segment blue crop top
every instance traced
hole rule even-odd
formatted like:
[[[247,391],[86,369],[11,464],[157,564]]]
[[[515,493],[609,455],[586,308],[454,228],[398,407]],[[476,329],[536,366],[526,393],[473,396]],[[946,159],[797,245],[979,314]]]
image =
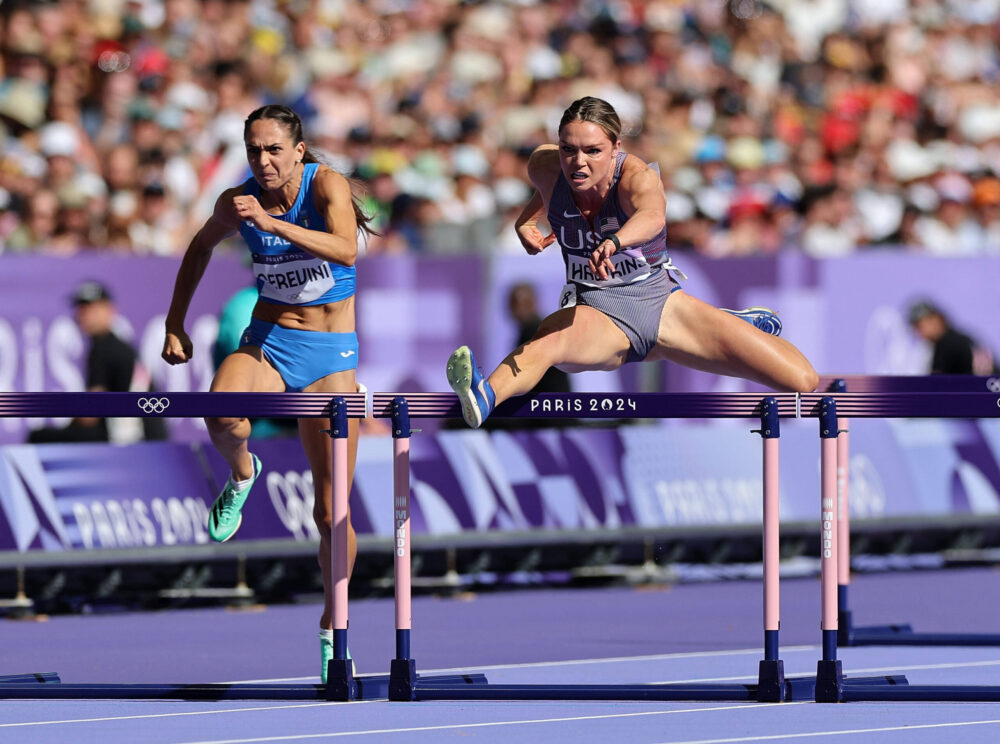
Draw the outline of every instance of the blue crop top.
[[[248,222],[243,222],[239,229],[251,253],[254,273],[260,298],[276,304],[297,305],[321,305],[345,299],[355,294],[356,278],[355,267],[330,262],[316,256],[275,235],[259,230]],[[304,166],[299,192],[293,205],[285,214],[271,215],[278,219],[310,229],[326,231],[327,227],[325,219],[314,206],[313,181],[320,164],[307,162]],[[243,185],[243,194],[260,197],[260,186],[252,176]]]

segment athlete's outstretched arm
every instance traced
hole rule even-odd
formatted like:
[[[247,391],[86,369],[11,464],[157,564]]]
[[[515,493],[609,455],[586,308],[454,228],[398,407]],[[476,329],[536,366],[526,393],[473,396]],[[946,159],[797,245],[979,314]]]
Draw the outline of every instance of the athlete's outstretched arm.
[[[186,316],[191,300],[209,262],[215,246],[238,229],[238,223],[232,204],[234,195],[239,190],[231,189],[223,193],[217,200],[213,214],[193,238],[184,255],[176,278],[171,303],[165,321],[166,336],[161,357],[171,365],[184,363],[190,360],[193,352],[193,346],[184,328]]]
[[[528,255],[537,255],[556,240],[554,232],[544,235],[538,227],[538,221],[544,217],[545,212],[543,199],[539,191],[535,190],[533,195],[529,202],[525,205],[515,223],[515,228],[519,239]]]
[[[622,207],[629,217],[616,233],[620,246],[632,245],[652,240],[664,230],[666,205],[662,182],[657,172],[637,158],[629,156],[620,181],[619,192]],[[605,279],[609,273],[615,270],[609,258],[619,249],[611,240],[604,240],[593,252],[590,259],[591,269],[600,279]]]

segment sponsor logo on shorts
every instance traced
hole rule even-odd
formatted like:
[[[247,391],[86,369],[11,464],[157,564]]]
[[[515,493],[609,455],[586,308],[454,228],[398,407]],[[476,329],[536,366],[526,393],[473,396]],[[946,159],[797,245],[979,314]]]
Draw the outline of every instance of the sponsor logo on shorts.
[[[349,351],[340,352],[340,355],[345,358],[348,358],[356,353],[355,352],[354,350],[347,350]]]

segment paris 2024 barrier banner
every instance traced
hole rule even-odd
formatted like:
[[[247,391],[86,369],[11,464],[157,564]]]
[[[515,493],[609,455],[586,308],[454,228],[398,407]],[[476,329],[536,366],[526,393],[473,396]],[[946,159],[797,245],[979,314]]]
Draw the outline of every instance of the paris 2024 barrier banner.
[[[662,423],[605,428],[592,426],[528,431],[445,431],[413,434],[411,454],[412,525],[414,534],[467,538],[500,532],[546,531],[555,541],[567,531],[631,528],[725,528],[758,525],[761,519],[761,443],[750,420]],[[205,525],[210,504],[227,476],[225,465],[206,443],[142,443],[131,445],[13,445],[0,447],[0,554],[8,564],[25,551],[57,553],[209,544]],[[851,420],[850,506],[854,521],[900,517],[997,516],[1000,512],[1000,420]],[[297,440],[277,438],[253,440],[251,449],[262,458],[263,471],[247,504],[237,541],[284,540],[312,544],[318,537],[312,521],[312,481]],[[817,521],[820,489],[817,421],[784,421],[781,440],[781,521],[809,523]],[[353,523],[360,534],[390,538],[393,533],[392,444],[388,435],[361,438],[352,502]]]
[[[448,431],[429,420],[413,442],[414,531],[442,535],[461,531],[731,525],[759,521],[759,442],[744,422],[665,422],[660,425],[527,433]],[[918,374],[926,371],[929,350],[906,325],[906,307],[915,297],[929,297],[996,352],[1000,347],[995,288],[1000,258],[940,259],[893,251],[871,251],[844,259],[816,261],[798,254],[721,261],[677,254],[687,292],[726,308],[763,304],[780,309],[785,336],[802,348],[822,374]],[[169,419],[171,442],[116,446],[23,445],[29,429],[66,421],[0,418],[0,551],[94,549],[205,543],[204,516],[221,482],[220,467],[200,421]],[[110,286],[119,309],[119,331],[135,344],[159,391],[206,391],[214,371],[211,351],[223,302],[254,279],[238,253],[215,256],[191,305],[187,326],[196,347],[193,363],[172,368],[159,360],[165,316],[179,260],[162,258],[0,256],[0,390],[58,392],[83,390],[86,346],[67,300],[77,281],[95,278]],[[367,257],[358,262],[359,379],[377,391],[444,391],[443,362],[456,346],[468,342],[485,368],[493,368],[513,346],[517,332],[506,306],[509,288],[524,281],[534,286],[542,315],[554,309],[562,284],[559,254],[548,251],[536,257]],[[996,422],[863,422],[852,424],[853,509],[859,519],[904,515],[995,514],[1000,481]],[[239,539],[312,539],[309,471],[296,442],[260,440],[267,478],[256,489]],[[660,363],[572,376],[574,391],[751,391],[749,384]],[[391,535],[389,444],[385,437],[362,440],[353,512],[361,533]],[[818,471],[815,431],[782,438],[783,520],[812,520]],[[597,470],[581,452],[604,452],[604,466]]]
[[[928,371],[929,347],[911,332],[906,319],[908,305],[917,296],[935,299],[960,326],[1000,355],[997,291],[1000,257],[959,259],[933,258],[897,251],[866,251],[844,259],[814,260],[790,251],[774,257],[716,260],[679,254],[674,259],[687,275],[685,291],[721,307],[771,306],[780,311],[786,337],[802,349],[821,374],[920,374]],[[191,363],[172,367],[160,360],[166,316],[179,259],[150,257],[125,258],[94,255],[66,258],[0,255],[0,391],[82,391],[87,344],[73,320],[69,297],[79,280],[94,278],[106,283],[117,299],[119,332],[137,347],[158,391],[206,391],[214,373],[212,349],[218,330],[218,313],[228,298],[254,280],[240,254],[219,252],[212,260],[191,305],[187,327],[196,349]],[[563,283],[560,254],[548,250],[537,256],[462,257],[374,256],[358,260],[357,327],[360,341],[358,377],[373,391],[447,391],[443,365],[453,349],[469,343],[484,369],[493,369],[516,343],[517,333],[506,298],[513,285],[526,282],[535,288],[540,314],[554,311]],[[728,392],[754,389],[747,383],[660,363],[626,366],[617,372],[583,373],[572,377],[573,390],[583,392]],[[66,422],[0,418],[0,445],[24,442],[30,428]],[[168,421],[173,441],[204,441],[205,431],[201,422],[175,419]]]

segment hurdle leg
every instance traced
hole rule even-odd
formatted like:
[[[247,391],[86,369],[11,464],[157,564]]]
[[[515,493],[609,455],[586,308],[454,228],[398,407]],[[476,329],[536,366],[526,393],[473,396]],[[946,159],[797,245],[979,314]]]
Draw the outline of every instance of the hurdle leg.
[[[851,556],[850,539],[849,492],[850,465],[849,420],[841,417],[837,439],[837,490],[838,496],[837,505],[838,575],[838,644],[844,647],[851,644],[853,618],[849,607],[850,563]]]
[[[783,663],[779,656],[780,604],[779,475],[779,438],[780,434],[777,399],[768,396],[762,403],[760,435],[762,439],[763,519],[762,535],[763,547],[763,610],[764,632],[764,659],[759,662],[757,697],[758,702],[780,702],[785,699],[786,691]]]
[[[358,691],[351,660],[347,658],[348,600],[348,428],[346,400],[336,396],[331,402],[330,425],[329,434],[333,440],[332,453],[332,521],[331,545],[332,557],[333,657],[328,664],[326,695],[329,700],[343,701],[357,699]]]
[[[394,496],[393,501],[395,597],[395,637],[396,649],[395,658],[391,660],[388,697],[394,701],[410,701],[414,699],[414,688],[416,681],[415,660],[410,657],[411,609],[412,588],[411,583],[410,506],[410,442],[411,432],[407,401],[401,396],[392,400],[393,472]]]
[[[822,658],[818,663],[815,696],[816,702],[840,702],[843,682],[841,664],[837,657],[838,598],[837,569],[837,449],[838,425],[835,400],[831,397],[821,399],[819,416],[821,448],[821,533],[820,537],[822,604]]]

